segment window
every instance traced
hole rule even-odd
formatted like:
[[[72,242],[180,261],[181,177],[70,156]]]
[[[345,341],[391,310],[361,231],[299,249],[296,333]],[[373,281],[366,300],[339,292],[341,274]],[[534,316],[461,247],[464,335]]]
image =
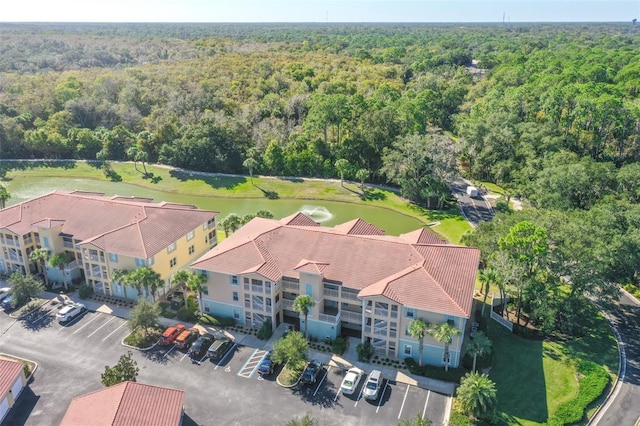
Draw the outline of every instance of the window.
[[[245,284],[249,284],[250,282],[249,278],[248,277],[244,277],[243,280],[243,281]]]
[[[271,282],[269,281],[265,281],[265,291],[268,293],[272,292],[271,291]]]
[[[195,235],[194,231],[191,231],[187,234],[186,239],[187,237],[187,241],[189,241],[193,239]]]
[[[273,299],[269,298],[264,299],[266,300],[266,305],[268,308],[268,310],[270,310],[272,306],[272,300]]]
[[[238,292],[235,291],[232,293],[233,297],[233,301],[239,301],[239,296]]]
[[[404,354],[410,357],[412,354],[412,346],[407,344],[405,345],[404,346]]]
[[[171,253],[176,250],[177,246],[177,245],[175,242],[173,243],[167,247],[167,252],[170,253]]]
[[[173,257],[170,261],[170,268],[172,268],[176,266],[177,262],[177,258],[175,257]]]
[[[232,285],[239,285],[238,277],[234,275],[230,277],[230,281]]]
[[[47,236],[43,237],[43,246],[46,248],[50,248],[49,240]]]
[[[191,245],[189,248],[189,255],[191,255],[195,252],[195,248],[194,245]]]
[[[445,320],[448,324],[452,326],[456,326],[456,324],[455,317],[449,316],[445,316]]]
[[[203,284],[202,288],[202,292],[204,295],[208,295],[209,293],[208,286],[204,286]]]
[[[312,284],[307,283],[306,286],[306,294],[312,297],[313,297],[313,288]]]
[[[240,313],[239,311],[234,309],[233,314],[234,319],[236,319],[236,320],[240,319]]]
[[[404,308],[406,318],[412,318],[410,319],[416,318],[416,313],[415,309],[409,308]]]
[[[152,256],[150,259],[149,257],[148,266],[153,266],[154,264],[154,257]]]
[[[140,258],[136,258],[135,261],[136,267],[144,267],[145,265],[145,259]]]
[[[109,258],[110,262],[117,263],[118,263],[118,255],[114,253],[109,253]]]

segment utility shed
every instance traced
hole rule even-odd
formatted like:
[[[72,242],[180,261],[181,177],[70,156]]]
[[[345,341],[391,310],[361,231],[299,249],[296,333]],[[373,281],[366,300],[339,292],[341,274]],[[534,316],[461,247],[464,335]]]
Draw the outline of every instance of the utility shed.
[[[14,405],[16,400],[26,385],[26,377],[24,373],[24,366],[22,363],[12,360],[0,359],[0,422],[4,420],[9,411]]]

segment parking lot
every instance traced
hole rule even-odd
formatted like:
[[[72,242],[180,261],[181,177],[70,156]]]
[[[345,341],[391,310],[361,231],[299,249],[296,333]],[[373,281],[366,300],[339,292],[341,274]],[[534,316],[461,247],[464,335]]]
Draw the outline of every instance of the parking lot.
[[[201,424],[278,425],[308,413],[322,425],[340,424],[347,425],[395,425],[402,419],[411,419],[417,414],[425,415],[436,425],[442,424],[448,397],[408,384],[387,380],[381,397],[376,401],[369,401],[360,396],[366,377],[362,379],[353,395],[345,396],[339,390],[344,371],[334,366],[325,366],[316,384],[282,388],[275,381],[279,368],[271,376],[263,378],[257,372],[258,365],[266,354],[266,350],[236,343],[217,364],[205,358],[192,360],[185,349],[158,345],[148,351],[134,351],[134,357],[140,369],[139,382],[185,390],[185,425]],[[120,355],[129,350],[120,343],[129,332],[126,320],[102,313],[87,312],[66,324],[59,324],[55,319],[56,308],[45,305],[39,312],[25,319],[15,320],[2,313],[0,317],[0,351],[36,361],[39,366],[28,392],[22,395],[4,424],[26,424],[37,425],[58,424],[73,397],[102,388],[100,377],[105,365],[115,365]]]

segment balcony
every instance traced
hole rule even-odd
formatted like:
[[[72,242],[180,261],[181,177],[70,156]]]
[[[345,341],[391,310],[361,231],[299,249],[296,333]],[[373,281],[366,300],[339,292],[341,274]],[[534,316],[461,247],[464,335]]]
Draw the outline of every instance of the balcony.
[[[378,316],[388,317],[389,315],[389,309],[375,308],[375,315]]]
[[[249,291],[250,289],[250,284],[248,283],[244,283],[244,289],[245,291]]]
[[[342,298],[345,299],[354,300],[358,300],[358,292],[351,291],[349,290],[343,289],[342,292]]]
[[[337,290],[329,289],[325,288],[323,291],[323,295],[337,298],[339,297],[339,291]]]
[[[263,287],[260,285],[252,285],[252,291],[258,293],[262,293],[263,291]]]
[[[300,291],[299,290],[299,283],[296,283],[288,281],[283,281],[283,288],[286,290],[293,290],[296,292]]]
[[[244,304],[245,308],[249,308],[251,307],[251,303],[249,301],[245,301]]]
[[[283,304],[283,309],[289,310],[293,310],[293,306],[294,300],[284,299],[282,300]]]
[[[32,237],[30,236],[26,237],[24,237],[24,244],[27,245],[31,244],[33,241]]]
[[[360,313],[346,310],[342,310],[341,313],[342,320],[345,321],[357,323],[361,324],[362,322],[362,314]]]
[[[387,329],[385,328],[381,328],[383,329],[376,329],[374,330],[374,334],[375,336],[379,336],[386,337],[387,335]]]
[[[71,248],[75,248],[72,242],[64,241],[63,243],[64,247]]]
[[[340,318],[340,312],[336,315],[332,315],[321,313],[319,315],[319,320],[325,322],[333,324],[337,324],[339,322]]]
[[[253,303],[252,309],[255,311],[264,311],[264,305],[262,304]]]

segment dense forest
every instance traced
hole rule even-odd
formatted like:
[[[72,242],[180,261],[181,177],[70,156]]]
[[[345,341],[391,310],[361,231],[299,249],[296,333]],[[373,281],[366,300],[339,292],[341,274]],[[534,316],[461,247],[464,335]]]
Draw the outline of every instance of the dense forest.
[[[1,24],[0,35],[0,158],[63,158],[149,161],[209,172],[302,176],[341,177],[397,185],[405,196],[418,204],[443,207],[450,197],[449,179],[459,171],[476,180],[496,183],[504,189],[506,198],[517,196],[536,209],[503,212],[464,240],[482,249],[485,280],[514,293],[520,310],[542,328],[574,332],[584,303],[583,293],[611,293],[614,283],[637,285],[640,255],[640,28],[630,24],[497,24],[491,25],[363,24]]]

